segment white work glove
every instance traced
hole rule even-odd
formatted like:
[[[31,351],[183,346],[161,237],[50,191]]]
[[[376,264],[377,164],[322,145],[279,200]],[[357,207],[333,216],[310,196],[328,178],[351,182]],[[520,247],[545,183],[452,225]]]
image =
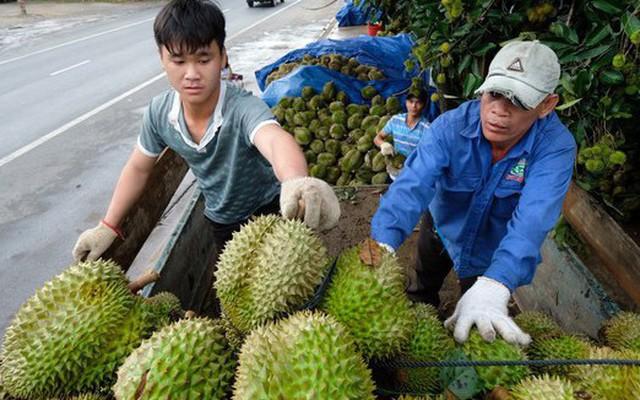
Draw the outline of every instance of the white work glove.
[[[394,254],[395,256],[395,250],[392,246],[385,243],[380,242],[376,242],[377,244],[391,254]]]
[[[332,188],[325,182],[319,179],[311,177],[297,177],[285,181],[281,183],[280,204],[281,212],[284,217],[289,219],[296,218],[301,218],[308,227],[321,231],[330,229],[337,225],[340,214],[340,208],[338,200]]]
[[[85,231],[80,235],[72,251],[75,263],[82,261],[84,259],[87,261],[93,261],[100,257],[110,246],[118,235],[120,234],[106,225],[101,221],[96,227]]]
[[[476,282],[460,299],[457,304],[453,315],[445,321],[445,325],[449,330],[455,325],[454,337],[457,342],[464,343],[468,338],[469,332],[473,325],[477,326],[479,332],[483,339],[490,342],[496,338],[496,330],[504,340],[510,343],[525,346],[530,343],[531,337],[520,329],[517,325],[508,315],[507,305],[510,298],[510,291],[506,286],[492,279],[484,277],[479,277]]]
[[[380,146],[380,152],[385,156],[393,156],[395,153],[394,148],[392,144],[387,142],[383,142]]]

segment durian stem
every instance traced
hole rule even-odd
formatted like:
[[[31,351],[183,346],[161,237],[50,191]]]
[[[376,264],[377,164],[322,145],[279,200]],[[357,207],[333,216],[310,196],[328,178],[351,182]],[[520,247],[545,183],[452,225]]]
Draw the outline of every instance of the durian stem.
[[[184,314],[184,318],[186,319],[190,319],[198,317],[197,316],[196,312],[192,310],[187,310]]]
[[[159,273],[153,270],[149,270],[138,277],[134,280],[129,283],[128,287],[132,293],[136,293],[147,285],[158,280],[160,277]]]

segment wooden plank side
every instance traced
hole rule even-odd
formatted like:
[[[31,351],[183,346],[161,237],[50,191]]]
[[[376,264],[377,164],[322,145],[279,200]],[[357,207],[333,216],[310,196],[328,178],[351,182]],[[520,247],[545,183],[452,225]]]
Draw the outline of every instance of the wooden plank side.
[[[126,271],[159,219],[188,169],[183,159],[170,149],[166,149],[157,160],[143,194],[120,225],[125,235],[125,241],[117,239],[111,247],[101,256],[106,259],[112,259],[123,267]]]
[[[572,184],[566,197],[563,207],[563,213],[565,218],[574,229],[598,255],[603,262],[602,267],[606,268],[612,278],[636,304],[640,304],[640,248],[589,194],[574,184]]]

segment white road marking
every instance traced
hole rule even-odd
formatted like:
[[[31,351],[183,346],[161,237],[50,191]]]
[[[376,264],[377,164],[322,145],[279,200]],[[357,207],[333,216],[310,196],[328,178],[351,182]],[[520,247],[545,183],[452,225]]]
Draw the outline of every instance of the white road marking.
[[[165,76],[164,72],[156,76],[105,103],[94,109],[71,121],[42,137],[24,146],[0,160],[0,167],[8,163],[34,149],[52,139],[62,133],[84,121],[102,111],[121,100],[131,95]]]
[[[156,81],[165,76],[164,71],[162,73],[150,79],[122,94],[58,128],[42,137],[24,146],[12,153],[0,159],[0,167],[1,167],[63,133],[73,127],[104,110],[121,100],[131,95]],[[244,29],[231,35],[227,40],[231,40],[272,17],[301,2],[303,0],[298,0],[279,11],[275,12]],[[90,36],[94,37],[99,34]]]
[[[6,64],[11,62],[29,57],[35,55],[43,53],[66,46],[76,43],[84,41],[107,34],[115,32],[148,22],[154,19],[156,17],[153,17],[129,24],[94,34],[81,38],[66,42],[50,47],[36,51],[20,56],[5,60],[0,61],[0,65]]]
[[[49,75],[51,76],[55,76],[62,73],[86,64],[90,63],[92,61],[90,60],[84,60],[84,61],[62,69],[51,73]]]

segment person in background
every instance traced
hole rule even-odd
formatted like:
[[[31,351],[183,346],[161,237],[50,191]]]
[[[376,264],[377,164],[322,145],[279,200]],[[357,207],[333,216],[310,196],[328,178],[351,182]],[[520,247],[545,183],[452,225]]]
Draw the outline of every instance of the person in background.
[[[530,283],[541,260],[540,247],[557,220],[571,181],[576,151],[576,141],[554,111],[559,99],[554,92],[560,78],[560,65],[554,51],[537,41],[514,41],[503,47],[492,60],[486,79],[476,92],[480,97],[442,114],[428,128],[416,149],[406,160],[402,173],[383,197],[372,222],[371,236],[384,248],[394,252],[412,232],[420,216],[428,211],[420,230],[417,256],[426,299],[435,306],[439,303],[438,292],[449,270],[454,267],[463,293],[445,326],[453,329],[457,342],[465,342],[474,324],[485,341],[492,341],[498,333],[508,342],[527,345],[531,337],[521,330],[509,316],[507,307],[511,294],[517,287]]]

